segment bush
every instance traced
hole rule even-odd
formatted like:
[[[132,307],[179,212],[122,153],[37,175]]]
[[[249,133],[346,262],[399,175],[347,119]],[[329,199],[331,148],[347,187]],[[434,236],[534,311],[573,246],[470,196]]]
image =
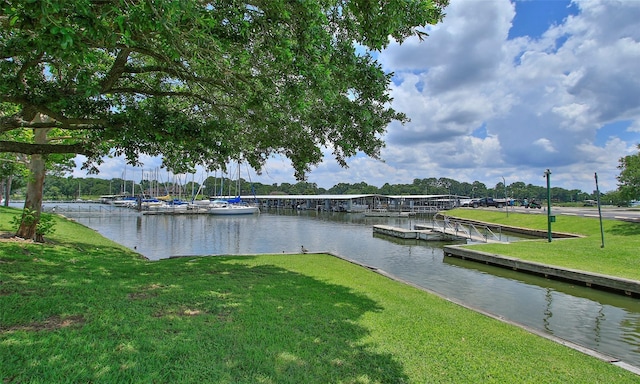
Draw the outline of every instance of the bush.
[[[41,239],[46,235],[51,234],[55,232],[55,222],[53,218],[53,215],[45,213],[41,213],[40,218],[36,226],[36,240]],[[12,220],[11,219],[11,224],[14,225],[16,230],[19,228],[22,223],[24,223],[27,225],[31,225],[36,219],[36,211],[25,208],[23,211],[21,216],[14,216]]]

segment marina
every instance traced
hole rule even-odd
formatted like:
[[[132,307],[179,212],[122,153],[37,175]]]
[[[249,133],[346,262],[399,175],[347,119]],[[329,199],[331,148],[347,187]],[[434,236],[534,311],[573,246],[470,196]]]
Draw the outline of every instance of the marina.
[[[291,209],[261,209],[260,215],[145,215],[135,210],[98,204],[44,204],[47,211],[56,208],[58,212],[94,229],[104,236],[136,251],[154,261],[175,256],[213,255],[245,255],[279,253],[299,254],[302,247],[310,252],[330,252],[378,269],[406,281],[491,314],[597,351],[640,368],[640,301],[632,297],[589,288],[583,285],[559,281],[457,257],[446,257],[445,253],[451,245],[464,244],[468,241],[426,241],[413,238],[398,238],[372,232],[372,226],[379,225],[410,230],[417,225],[431,225],[433,215],[418,215],[406,217],[368,217],[361,213],[327,212]],[[494,233],[509,242],[508,235],[492,229]]]

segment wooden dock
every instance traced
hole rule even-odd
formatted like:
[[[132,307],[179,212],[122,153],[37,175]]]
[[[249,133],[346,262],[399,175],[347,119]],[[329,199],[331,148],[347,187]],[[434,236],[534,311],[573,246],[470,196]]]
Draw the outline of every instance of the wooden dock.
[[[550,265],[496,254],[489,253],[458,246],[444,246],[444,253],[445,257],[454,257],[466,260],[470,260],[486,264],[542,276],[549,278],[577,283],[593,288],[612,291],[635,297],[640,297],[640,281],[623,278]]]

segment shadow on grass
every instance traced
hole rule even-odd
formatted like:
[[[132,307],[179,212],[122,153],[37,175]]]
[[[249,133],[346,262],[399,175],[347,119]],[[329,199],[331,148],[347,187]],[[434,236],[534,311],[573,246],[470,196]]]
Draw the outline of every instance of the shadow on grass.
[[[328,283],[272,265],[248,265],[250,258],[224,257],[187,260],[168,260],[156,263],[92,264],[90,279],[85,269],[67,265],[63,268],[43,265],[32,271],[40,276],[60,274],[55,280],[64,280],[65,284],[38,290],[38,295],[21,295],[20,304],[36,312],[50,304],[55,316],[82,315],[86,321],[81,328],[60,329],[53,332],[34,332],[22,331],[0,332],[0,342],[10,340],[0,355],[0,363],[8,376],[2,377],[24,382],[41,377],[58,378],[70,381],[101,380],[133,381],[246,383],[409,382],[401,366],[390,354],[380,352],[363,341],[369,331],[358,322],[364,314],[382,310],[374,301],[343,286]],[[27,310],[21,315],[26,321],[36,315]],[[0,296],[0,310],[6,305],[8,296]]]
[[[607,232],[614,235],[625,236],[633,236],[640,235],[640,224],[636,223],[626,222],[618,222],[612,226]]]
[[[407,380],[400,365],[388,354],[376,353],[361,341],[368,331],[357,323],[364,313],[382,310],[373,301],[342,286],[327,283],[271,265],[249,266],[242,263],[248,258],[227,258],[215,260],[197,260],[191,267],[188,262],[179,270],[166,263],[161,266],[176,279],[185,283],[178,287],[173,287],[147,301],[153,306],[166,294],[179,297],[190,291],[191,301],[178,298],[175,305],[162,306],[162,310],[154,312],[161,322],[171,322],[175,328],[177,322],[203,322],[197,330],[197,339],[207,346],[189,359],[188,366],[200,366],[209,378],[216,378],[224,382],[257,382],[300,383],[355,382],[362,380],[373,382],[401,382]],[[187,348],[191,336],[178,334],[174,335],[171,349]],[[181,371],[183,362],[166,361],[169,371]]]

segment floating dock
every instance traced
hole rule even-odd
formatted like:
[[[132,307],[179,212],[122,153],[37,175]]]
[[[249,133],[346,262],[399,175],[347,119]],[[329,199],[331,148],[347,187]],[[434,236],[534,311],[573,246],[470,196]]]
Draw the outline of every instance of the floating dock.
[[[416,239],[430,241],[458,240],[459,239],[444,233],[427,229],[407,229],[383,225],[373,225],[373,232],[376,233],[394,237],[404,239]]]

